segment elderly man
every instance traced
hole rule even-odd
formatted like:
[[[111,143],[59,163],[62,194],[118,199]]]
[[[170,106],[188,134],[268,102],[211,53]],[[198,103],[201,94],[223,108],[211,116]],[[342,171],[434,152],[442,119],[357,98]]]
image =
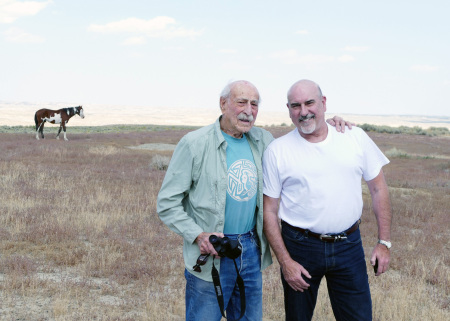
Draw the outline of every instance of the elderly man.
[[[361,176],[366,181],[369,188],[378,225],[378,243],[373,250],[370,262],[376,267],[376,276],[380,275],[388,269],[390,257],[390,237],[391,211],[387,185],[381,168],[389,162],[365,132],[358,127],[337,136],[325,122],[326,100],[317,84],[308,80],[300,80],[289,89],[287,107],[296,129],[271,143],[264,153],[263,161],[264,183],[264,232],[280,264],[284,291],[286,320],[311,320],[316,302],[321,277],[326,277],[331,304],[336,320],[372,320],[372,306],[364,253],[360,237],[359,224],[363,203],[362,199]],[[281,231],[277,218],[281,218]]]
[[[271,264],[271,255],[267,241],[263,233],[262,190],[262,154],[273,138],[269,132],[253,126],[258,113],[260,97],[258,91],[254,85],[244,80],[231,83],[225,87],[220,96],[220,107],[222,114],[214,124],[199,129],[188,134],[181,139],[175,150],[158,196],[157,209],[159,216],[167,226],[184,238],[183,251],[185,266],[186,290],[186,320],[221,320],[221,315],[211,274],[213,263],[220,272],[220,280],[223,298],[223,306],[228,318],[236,320],[242,313],[240,295],[236,281],[238,269],[245,286],[245,314],[241,320],[262,320],[262,277],[261,270]],[[218,254],[209,240],[210,235],[225,236],[239,242],[242,249],[241,255],[236,259],[236,267],[234,260],[227,257],[216,258],[212,257],[205,264],[194,267],[200,254],[210,254],[214,257]],[[341,128],[342,120],[337,128]]]

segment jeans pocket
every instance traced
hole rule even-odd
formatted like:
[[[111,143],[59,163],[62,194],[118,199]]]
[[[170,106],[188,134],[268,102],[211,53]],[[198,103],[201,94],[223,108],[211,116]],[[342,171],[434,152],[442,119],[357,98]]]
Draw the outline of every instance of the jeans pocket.
[[[283,225],[282,228],[282,235],[283,239],[289,239],[289,240],[298,242],[303,240],[306,238],[304,234],[304,233],[301,232],[293,229],[290,227],[286,225]]]
[[[258,235],[255,233],[253,233],[251,237],[251,240],[254,245],[256,245],[256,248],[257,246],[259,250],[261,247],[260,241]]]
[[[360,231],[359,229],[357,230],[349,235],[348,234],[346,240],[345,238],[345,243],[352,244],[357,244],[362,242],[361,237]]]

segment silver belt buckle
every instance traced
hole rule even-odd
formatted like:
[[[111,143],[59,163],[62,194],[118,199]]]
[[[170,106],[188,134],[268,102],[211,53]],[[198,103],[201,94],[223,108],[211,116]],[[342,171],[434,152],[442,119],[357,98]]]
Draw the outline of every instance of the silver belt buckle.
[[[323,238],[333,238],[335,242],[338,241],[345,239],[347,239],[347,236],[341,235],[342,234],[331,236],[333,235],[324,234],[322,234],[319,236],[320,240],[323,240]]]
[[[335,237],[335,241],[339,241],[345,239],[347,239],[347,236],[339,234],[340,235],[336,235]]]

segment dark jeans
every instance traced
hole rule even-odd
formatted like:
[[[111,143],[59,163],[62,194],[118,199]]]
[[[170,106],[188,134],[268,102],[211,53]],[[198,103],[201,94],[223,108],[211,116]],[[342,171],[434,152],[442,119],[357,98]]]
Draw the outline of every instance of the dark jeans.
[[[292,258],[306,269],[312,277],[311,279],[304,277],[310,285],[309,289],[303,292],[295,291],[289,286],[282,275],[282,279],[284,290],[286,321],[301,320],[311,320],[315,308],[320,281],[325,276],[327,283],[330,300],[335,318],[339,321],[347,321],[352,320],[359,321],[372,320],[372,305],[364,253],[359,229],[349,235],[347,239],[332,243],[327,243],[315,238],[310,237],[283,224],[282,234],[285,245]]]

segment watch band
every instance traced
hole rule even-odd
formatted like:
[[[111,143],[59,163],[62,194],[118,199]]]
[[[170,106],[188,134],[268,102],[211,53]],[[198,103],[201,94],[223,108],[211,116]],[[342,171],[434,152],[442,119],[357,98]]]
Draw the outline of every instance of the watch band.
[[[389,249],[392,247],[392,243],[389,241],[387,241],[379,239],[378,242],[378,243],[386,246],[388,250]]]

